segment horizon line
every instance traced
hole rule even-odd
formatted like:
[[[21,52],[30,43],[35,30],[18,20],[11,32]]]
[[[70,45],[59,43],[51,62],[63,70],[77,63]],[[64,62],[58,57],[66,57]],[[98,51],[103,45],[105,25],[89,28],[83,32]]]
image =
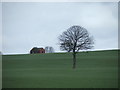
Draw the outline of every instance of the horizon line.
[[[111,49],[97,49],[85,50],[81,50],[78,52],[91,51],[101,51],[114,50],[120,50],[119,48],[115,48]],[[0,55],[18,55],[29,54],[31,53],[3,53]],[[68,51],[54,51],[56,52],[52,52],[55,53],[66,53]],[[45,54],[46,54],[46,53],[45,52]]]

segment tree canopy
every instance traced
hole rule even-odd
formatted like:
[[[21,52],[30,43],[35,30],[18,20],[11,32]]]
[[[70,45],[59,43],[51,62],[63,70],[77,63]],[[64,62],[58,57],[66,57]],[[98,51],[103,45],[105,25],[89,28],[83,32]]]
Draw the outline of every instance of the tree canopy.
[[[80,26],[76,26],[78,25],[74,26],[73,26],[67,29],[67,31],[64,31],[59,37],[59,41],[61,50],[65,50],[69,52],[73,52],[73,61],[74,63],[73,68],[75,68],[76,64],[76,53],[80,50],[85,50],[93,48],[93,43],[94,45],[93,38],[94,37],[90,36],[90,35],[86,29]]]

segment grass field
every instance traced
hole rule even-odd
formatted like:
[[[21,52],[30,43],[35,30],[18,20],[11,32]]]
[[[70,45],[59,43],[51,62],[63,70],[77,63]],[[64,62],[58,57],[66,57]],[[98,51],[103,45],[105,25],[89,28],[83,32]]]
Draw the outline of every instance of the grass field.
[[[2,68],[3,72],[2,73],[3,77],[1,78],[3,79],[2,83],[2,87],[5,88],[118,88],[118,50],[110,50],[106,51],[97,51],[77,53],[77,67],[74,71],[72,68],[72,54],[70,53],[58,53],[46,54],[18,55],[3,55],[2,60],[3,58],[2,63],[3,67]]]

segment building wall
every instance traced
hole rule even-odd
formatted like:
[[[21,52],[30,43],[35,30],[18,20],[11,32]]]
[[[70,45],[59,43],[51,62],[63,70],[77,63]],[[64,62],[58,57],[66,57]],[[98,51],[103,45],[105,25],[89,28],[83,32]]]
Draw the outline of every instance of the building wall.
[[[45,50],[44,49],[40,49],[39,52],[40,53],[45,53]]]

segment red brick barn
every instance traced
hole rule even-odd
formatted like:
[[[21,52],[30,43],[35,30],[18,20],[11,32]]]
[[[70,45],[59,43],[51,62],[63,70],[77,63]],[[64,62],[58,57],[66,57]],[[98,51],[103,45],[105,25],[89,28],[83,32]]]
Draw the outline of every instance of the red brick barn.
[[[39,48],[35,47],[30,50],[30,54],[41,53],[45,53],[45,49],[43,48]]]
[[[40,47],[38,53],[45,53],[45,49],[41,48]]]

